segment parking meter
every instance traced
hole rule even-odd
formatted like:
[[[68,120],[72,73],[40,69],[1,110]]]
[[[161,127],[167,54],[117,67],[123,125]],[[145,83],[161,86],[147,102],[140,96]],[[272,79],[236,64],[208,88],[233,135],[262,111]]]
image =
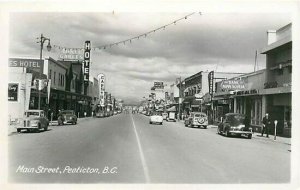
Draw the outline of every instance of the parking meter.
[[[274,133],[274,140],[276,140],[276,130],[278,122],[277,120],[274,120],[274,124],[275,128]]]

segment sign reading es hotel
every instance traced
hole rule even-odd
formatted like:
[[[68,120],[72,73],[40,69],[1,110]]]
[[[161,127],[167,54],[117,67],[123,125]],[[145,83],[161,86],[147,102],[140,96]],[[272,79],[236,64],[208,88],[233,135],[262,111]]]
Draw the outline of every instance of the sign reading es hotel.
[[[9,58],[9,67],[20,67],[31,68],[31,69],[39,72],[43,71],[44,61],[45,60],[35,59],[29,59],[13,58]]]

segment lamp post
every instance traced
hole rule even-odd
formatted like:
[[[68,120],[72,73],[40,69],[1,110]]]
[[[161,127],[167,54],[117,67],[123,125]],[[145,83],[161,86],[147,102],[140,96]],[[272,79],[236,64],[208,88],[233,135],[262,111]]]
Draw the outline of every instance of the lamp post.
[[[40,43],[40,60],[42,60],[42,56],[43,46],[45,41],[48,41],[47,50],[50,51],[51,49],[50,39],[43,36],[43,34],[41,34],[40,39],[40,41],[36,43]],[[41,83],[41,72],[42,72],[44,71],[40,71],[39,74],[39,79],[38,94],[38,98],[39,96],[38,103],[38,108],[40,111],[41,95],[41,89],[39,89],[39,86],[41,86],[40,81]]]

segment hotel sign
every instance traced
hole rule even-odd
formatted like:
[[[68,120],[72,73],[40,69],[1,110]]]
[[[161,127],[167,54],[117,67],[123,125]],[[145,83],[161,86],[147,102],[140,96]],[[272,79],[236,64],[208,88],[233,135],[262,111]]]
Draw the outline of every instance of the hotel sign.
[[[228,90],[245,90],[246,88],[245,81],[243,80],[224,80],[226,81],[222,81],[221,84],[221,89]]]
[[[90,61],[90,55],[91,45],[90,41],[86,41],[85,44],[84,57],[83,66],[84,82],[87,87],[89,84],[89,77]]]
[[[103,106],[105,105],[105,75],[103,73],[99,73],[101,74],[98,74],[99,88],[99,97],[100,105]]]
[[[9,58],[9,67],[18,67],[29,68],[35,71],[39,72],[43,72],[44,64],[44,60],[36,59],[29,59],[13,58]]]

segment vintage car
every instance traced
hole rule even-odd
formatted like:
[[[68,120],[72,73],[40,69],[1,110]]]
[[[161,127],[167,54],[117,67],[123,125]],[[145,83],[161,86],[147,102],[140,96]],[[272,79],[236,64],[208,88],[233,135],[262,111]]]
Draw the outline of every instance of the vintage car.
[[[97,113],[96,111],[96,117],[102,118],[105,117],[105,113],[102,109],[102,112],[100,109]]]
[[[245,126],[245,115],[237,113],[227,113],[223,119],[222,117],[222,121],[218,126],[217,130],[218,134],[224,134],[228,137],[232,135],[239,136],[239,137],[244,136],[251,140],[252,136],[252,128],[248,126]]]
[[[189,126],[193,127],[195,126],[200,127],[200,126],[206,129],[208,124],[208,118],[206,114],[202,112],[191,112],[191,114],[185,119],[184,123],[186,127]]]
[[[61,116],[62,120],[58,119],[58,123],[59,125],[71,123],[69,124],[77,124],[77,116],[76,116],[74,111],[72,110],[62,110],[64,111],[60,111],[59,116]]]
[[[16,124],[17,132],[21,132],[21,130],[25,129],[28,131],[34,131],[38,132],[42,129],[44,129],[44,131],[47,131],[48,129],[49,121],[46,117],[45,112],[42,110],[26,110],[24,114],[24,118],[22,118],[20,123],[17,126]]]
[[[166,119],[167,121],[171,121],[176,122],[175,113],[176,112],[168,112],[168,115]]]
[[[164,112],[165,113],[162,113],[163,120],[166,120],[168,116],[168,113]]]
[[[163,119],[162,112],[159,112],[155,111],[155,113],[154,111],[150,117],[150,119],[149,123],[152,124],[156,123],[162,125],[163,123]]]

